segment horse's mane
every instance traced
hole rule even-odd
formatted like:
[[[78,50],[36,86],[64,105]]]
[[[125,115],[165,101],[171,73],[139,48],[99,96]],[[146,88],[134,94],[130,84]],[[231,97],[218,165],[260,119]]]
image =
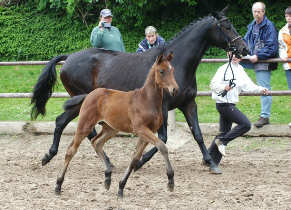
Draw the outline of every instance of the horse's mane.
[[[167,45],[171,44],[174,41],[184,34],[193,29],[193,26],[203,21],[208,21],[210,19],[217,19],[212,16],[213,15],[210,15],[206,16],[202,18],[198,18],[198,19],[193,21],[183,28],[182,27],[181,31],[176,34],[176,35],[166,42]]]

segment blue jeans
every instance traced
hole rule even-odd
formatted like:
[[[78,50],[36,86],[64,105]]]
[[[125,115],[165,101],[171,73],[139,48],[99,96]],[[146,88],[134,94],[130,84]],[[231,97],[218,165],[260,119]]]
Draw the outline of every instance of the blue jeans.
[[[255,71],[256,75],[256,78],[257,84],[268,89],[269,90],[271,90],[270,81],[271,75],[271,71],[265,70],[257,70]],[[272,96],[261,96],[261,112],[260,116],[265,118],[269,118],[271,114]]]
[[[291,69],[285,71],[286,73],[286,78],[288,86],[288,89],[291,90]]]

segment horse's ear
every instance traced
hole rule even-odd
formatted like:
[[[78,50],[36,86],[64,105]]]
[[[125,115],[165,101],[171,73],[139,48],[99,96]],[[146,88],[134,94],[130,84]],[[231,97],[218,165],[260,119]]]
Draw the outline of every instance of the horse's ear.
[[[158,64],[160,64],[162,60],[163,56],[163,54],[159,54],[161,55],[157,56],[155,63]]]
[[[218,12],[212,12],[211,15],[216,18],[219,19],[219,15]]]
[[[168,56],[167,55],[167,60],[170,61],[173,59],[173,52],[172,50]]]
[[[221,10],[221,13],[225,15],[227,13],[229,6],[228,4],[224,9]]]
[[[227,5],[225,8],[218,12],[212,12],[212,14],[215,18],[219,19],[224,16],[226,16],[227,11],[228,11],[229,6]]]

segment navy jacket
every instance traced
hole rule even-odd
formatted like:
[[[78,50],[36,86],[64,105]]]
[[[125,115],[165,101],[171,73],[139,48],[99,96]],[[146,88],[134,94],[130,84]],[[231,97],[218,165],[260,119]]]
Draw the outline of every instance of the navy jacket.
[[[156,47],[160,45],[165,43],[165,41],[162,37],[158,35],[155,43],[151,46],[148,42],[146,38],[139,43],[138,47],[139,48],[135,51],[139,53],[144,52],[151,48],[152,47]]]
[[[265,16],[263,20],[259,25],[259,34],[258,36],[254,38],[253,30],[256,23],[255,20],[251,22],[248,26],[248,30],[244,38],[245,42],[246,41],[252,55],[256,54],[257,55],[259,60],[262,60],[270,58],[275,57],[277,56],[278,48],[278,36],[277,31],[273,23]]]

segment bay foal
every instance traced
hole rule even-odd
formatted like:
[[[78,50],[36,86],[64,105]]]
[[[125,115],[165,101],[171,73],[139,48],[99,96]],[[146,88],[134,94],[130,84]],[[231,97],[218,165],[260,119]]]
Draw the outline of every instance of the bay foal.
[[[166,58],[161,53],[157,58],[150,70],[142,88],[127,92],[117,90],[101,88],[96,89],[87,95],[76,96],[66,102],[65,109],[82,103],[80,111],[78,125],[76,133],[72,142],[68,148],[65,158],[65,163],[60,175],[57,179],[55,193],[60,194],[62,185],[67,168],[71,160],[76,153],[79,146],[84,138],[90,133],[97,123],[102,124],[102,129],[100,133],[92,139],[91,144],[100,158],[104,161],[106,166],[105,175],[105,189],[110,189],[111,179],[112,167],[109,161],[105,157],[103,150],[104,143],[117,134],[118,131],[136,134],[139,138],[132,160],[119,184],[118,196],[123,198],[123,191],[126,183],[131,173],[135,168],[137,163],[140,159],[143,152],[149,142],[158,148],[165,160],[168,179],[168,189],[173,192],[174,186],[174,172],[168,157],[168,151],[165,143],[155,136],[155,132],[159,129],[162,124],[162,108],[163,88],[168,89],[171,95],[175,95],[179,89],[174,76],[174,69],[170,63],[173,57],[172,51]]]

